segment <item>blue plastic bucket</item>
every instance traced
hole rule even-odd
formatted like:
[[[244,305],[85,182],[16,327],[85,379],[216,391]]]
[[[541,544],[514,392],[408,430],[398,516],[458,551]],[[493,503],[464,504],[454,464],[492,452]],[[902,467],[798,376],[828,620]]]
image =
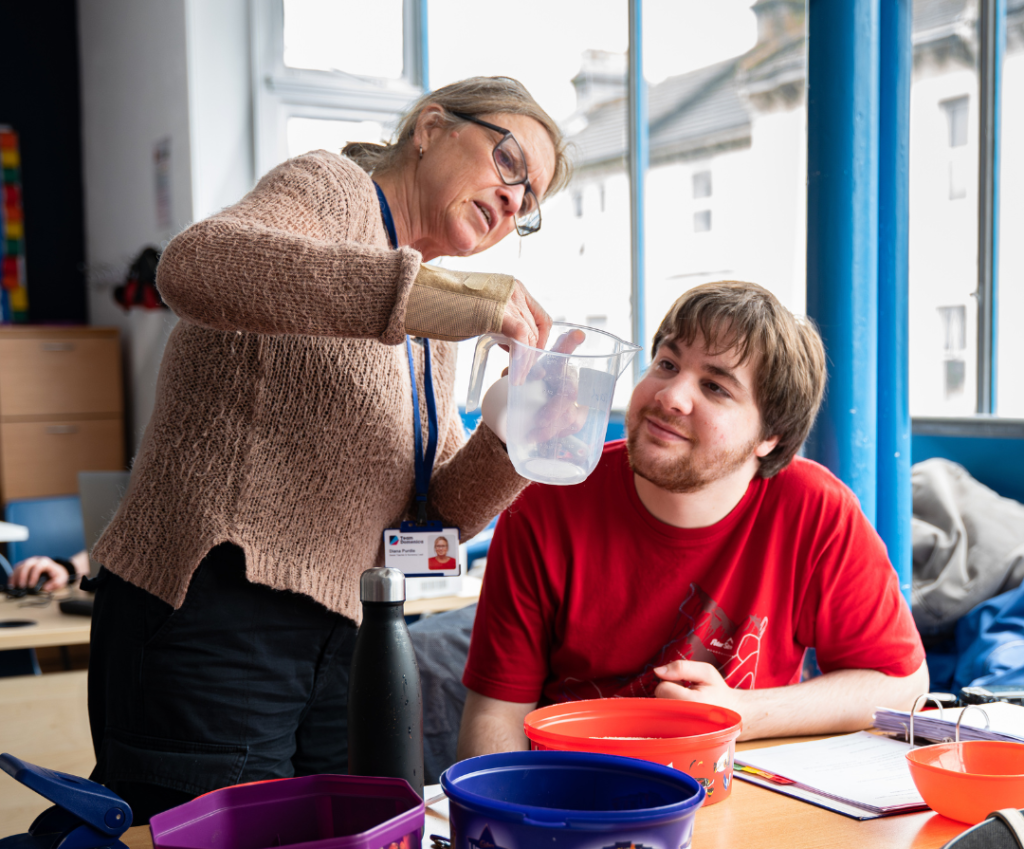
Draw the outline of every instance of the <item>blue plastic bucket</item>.
[[[672,768],[631,758],[589,753],[553,751],[528,751],[480,756],[454,765],[441,776],[442,787],[449,800],[452,849],[519,849],[542,846],[557,849],[615,849],[632,846],[638,849],[683,849],[690,846],[695,813],[705,798],[705,790],[695,779]]]

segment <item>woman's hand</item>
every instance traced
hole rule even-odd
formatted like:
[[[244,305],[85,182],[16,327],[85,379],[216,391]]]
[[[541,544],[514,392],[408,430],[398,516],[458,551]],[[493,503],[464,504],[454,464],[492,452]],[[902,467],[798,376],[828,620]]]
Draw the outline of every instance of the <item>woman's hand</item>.
[[[45,576],[47,579],[41,590],[48,592],[56,591],[66,586],[70,577],[64,566],[45,556],[34,556],[17,563],[7,584],[13,588],[30,588],[35,587],[39,580]]]
[[[531,370],[530,379],[544,380],[550,400],[536,415],[529,439],[541,443],[573,435],[581,430],[587,419],[589,407],[577,405],[579,375],[576,368],[563,357],[543,356]],[[581,329],[574,329],[562,334],[552,347],[552,353],[571,355],[579,345],[585,341],[586,335]]]
[[[541,305],[530,295],[521,281],[516,280],[502,319],[501,334],[520,343],[533,348],[541,348],[545,346],[552,322],[551,318]]]

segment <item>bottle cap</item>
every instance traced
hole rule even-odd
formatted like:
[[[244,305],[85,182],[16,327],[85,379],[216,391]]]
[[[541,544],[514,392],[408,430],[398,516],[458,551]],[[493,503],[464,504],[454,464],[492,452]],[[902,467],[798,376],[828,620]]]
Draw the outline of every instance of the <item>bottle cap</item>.
[[[360,596],[362,602],[404,602],[406,597],[405,588],[405,576],[400,570],[387,567],[378,567],[366,570],[362,573],[360,581]]]

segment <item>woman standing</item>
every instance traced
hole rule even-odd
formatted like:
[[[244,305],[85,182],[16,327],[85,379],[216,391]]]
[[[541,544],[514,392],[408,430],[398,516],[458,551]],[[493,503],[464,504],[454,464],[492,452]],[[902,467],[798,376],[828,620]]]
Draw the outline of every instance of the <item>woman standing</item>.
[[[516,229],[523,236],[540,229],[539,199],[565,185],[568,170],[559,129],[518,82],[505,78],[474,78],[438,90],[413,105],[390,146],[349,145],[341,156],[318,150],[272,169],[241,202],[183,231],[165,248],[158,271],[160,293],[181,319],[168,343],[160,371],[156,406],[137,457],[124,501],[93,552],[104,568],[97,580],[89,687],[90,717],[98,764],[93,776],[126,798],[139,821],[216,787],[266,778],[346,770],[347,675],[359,614],[358,579],[363,570],[382,563],[383,530],[415,516],[425,500],[428,516],[471,537],[524,488],[498,439],[483,425],[466,441],[453,396],[457,340],[494,330],[542,346],[551,321],[519,282],[506,275],[450,273],[421,264],[438,256],[478,254]],[[431,473],[414,460],[415,422],[428,440],[436,420],[436,459]]]

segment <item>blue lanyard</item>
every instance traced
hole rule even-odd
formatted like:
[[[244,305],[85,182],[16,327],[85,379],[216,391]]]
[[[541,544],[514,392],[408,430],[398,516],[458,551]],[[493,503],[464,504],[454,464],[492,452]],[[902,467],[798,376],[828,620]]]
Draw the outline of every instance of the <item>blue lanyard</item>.
[[[389,205],[381,188],[376,182],[374,182],[383,221],[390,244],[393,249],[397,249],[397,234],[392,214]]]
[[[417,516],[418,524],[424,524],[427,520],[427,493],[435,459],[438,437],[438,421],[433,388],[431,358],[429,340],[424,339],[424,391],[426,399],[428,419],[428,436],[426,450],[423,450],[420,412],[411,342],[407,335],[406,344],[412,389]]]
[[[422,430],[416,376],[410,339],[407,335],[406,344],[411,380],[414,435],[414,449],[417,513],[418,524],[427,523],[427,499],[429,484],[435,459],[438,436],[438,424],[433,384],[430,346],[428,338],[423,340],[424,354],[424,392],[427,406],[428,422],[427,450],[423,450]],[[392,248],[397,248],[397,235],[392,214],[388,203],[380,186],[374,182],[385,228]]]

